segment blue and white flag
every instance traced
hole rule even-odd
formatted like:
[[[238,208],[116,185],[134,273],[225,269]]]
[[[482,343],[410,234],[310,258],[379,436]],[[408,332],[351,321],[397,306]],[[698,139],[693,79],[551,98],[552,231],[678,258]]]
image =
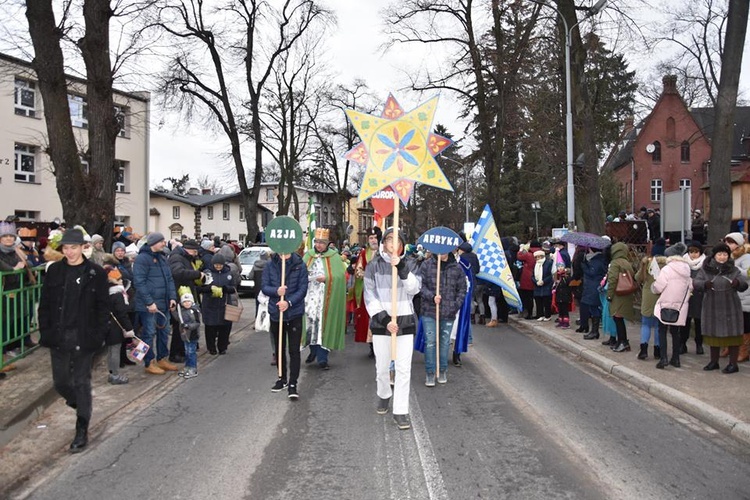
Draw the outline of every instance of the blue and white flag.
[[[523,307],[506,257],[495,221],[489,205],[486,205],[476,226],[472,237],[474,253],[478,256],[481,270],[476,277],[500,286],[508,305],[522,311]]]

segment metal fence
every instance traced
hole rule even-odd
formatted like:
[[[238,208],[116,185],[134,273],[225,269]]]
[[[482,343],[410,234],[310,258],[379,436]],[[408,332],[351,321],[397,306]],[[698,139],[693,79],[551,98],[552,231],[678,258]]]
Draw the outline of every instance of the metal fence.
[[[38,330],[38,323],[37,308],[41,291],[42,275],[42,267],[30,270],[25,269],[0,273],[0,347],[2,347],[2,354],[0,358],[0,371],[6,366],[27,355],[38,347],[26,347],[26,340],[30,335]],[[6,283],[17,281],[10,278],[17,276],[18,283],[10,286]]]

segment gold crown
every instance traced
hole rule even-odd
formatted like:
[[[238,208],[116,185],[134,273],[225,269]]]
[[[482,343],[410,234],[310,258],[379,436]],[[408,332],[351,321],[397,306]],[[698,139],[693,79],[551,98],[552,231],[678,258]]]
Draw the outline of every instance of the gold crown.
[[[316,228],[314,232],[314,239],[317,240],[324,240],[328,241],[329,239],[330,234],[330,230],[325,228]]]

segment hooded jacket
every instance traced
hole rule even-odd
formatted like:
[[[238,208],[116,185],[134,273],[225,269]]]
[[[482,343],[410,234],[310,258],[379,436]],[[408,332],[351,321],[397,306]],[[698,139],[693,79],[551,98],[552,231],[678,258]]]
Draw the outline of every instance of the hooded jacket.
[[[655,304],[654,315],[664,324],[682,326],[686,324],[688,313],[690,294],[693,288],[690,266],[681,256],[667,257],[667,263],[661,270],[657,278],[652,285],[652,291],[660,296]],[[661,311],[664,307],[681,311],[677,321],[668,323],[661,319]]]
[[[441,298],[440,311],[441,320],[453,321],[456,315],[461,308],[467,291],[465,275],[453,256],[449,254],[448,261],[441,262],[440,291]],[[436,318],[436,305],[434,301],[437,282],[437,257],[428,260],[423,263],[418,272],[421,279],[421,294],[422,300],[421,315]]]
[[[302,317],[305,313],[305,306],[304,302],[308,287],[308,273],[307,268],[299,254],[292,253],[285,264],[285,284],[287,288],[286,301],[290,302],[291,306],[284,314],[284,321],[288,321]],[[277,291],[281,284],[281,259],[278,254],[274,254],[271,259],[264,267],[262,277],[262,292],[269,297],[268,309],[271,320],[275,322],[279,322],[280,316],[278,306],[280,298]]]
[[[166,256],[162,253],[154,253],[148,245],[144,245],[135,260],[133,267],[134,286],[136,290],[135,311],[140,312],[145,312],[150,304],[155,304],[161,313],[168,314],[170,300],[177,301],[176,289],[172,275]]]
[[[634,302],[634,293],[627,295],[616,295],[615,292],[621,273],[628,272],[632,278],[635,274],[632,264],[627,258],[628,254],[628,248],[625,243],[619,242],[611,246],[611,260],[607,274],[607,298],[610,302],[610,315],[613,317],[622,317],[628,319],[633,319],[635,311],[633,306]]]

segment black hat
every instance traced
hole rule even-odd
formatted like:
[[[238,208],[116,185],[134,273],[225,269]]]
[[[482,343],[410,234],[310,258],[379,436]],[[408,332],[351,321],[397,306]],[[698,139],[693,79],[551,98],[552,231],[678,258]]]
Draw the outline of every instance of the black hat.
[[[717,253],[722,252],[727,253],[730,257],[732,253],[728,245],[722,242],[714,246],[712,250],[712,255],[716,255]]]
[[[377,237],[379,243],[382,239],[382,231],[379,227],[375,226],[366,231],[366,235],[369,239],[369,236],[374,235]]]
[[[465,241],[459,246],[459,250],[460,250],[466,253],[472,252],[473,248],[471,244],[467,241]]]
[[[201,247],[199,243],[196,240],[192,239],[188,239],[183,243],[183,247],[186,249],[195,250],[199,250]]]
[[[85,243],[83,233],[80,229],[71,229],[64,232],[60,241],[60,245],[82,245]]]
[[[689,252],[690,248],[694,248],[701,252],[703,252],[703,245],[699,241],[693,240],[689,240],[685,242]]]

